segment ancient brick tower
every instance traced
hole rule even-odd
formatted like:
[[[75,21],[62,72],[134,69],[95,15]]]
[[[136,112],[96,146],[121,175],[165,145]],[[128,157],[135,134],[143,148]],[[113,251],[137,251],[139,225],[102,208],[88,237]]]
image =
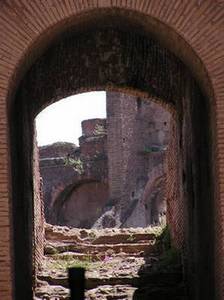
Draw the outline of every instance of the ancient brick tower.
[[[119,93],[110,93],[107,93],[107,100],[108,162],[110,197],[112,204],[117,204],[120,210],[120,223],[124,226],[144,226],[156,222],[158,217],[152,206],[155,205],[155,210],[159,207],[155,202],[159,201],[161,206],[160,210],[165,212],[165,187],[166,181],[165,176],[165,155],[169,139],[170,113],[158,105],[141,98]],[[161,180],[159,187],[152,185],[160,178]],[[157,194],[158,198],[153,200],[153,195]]]

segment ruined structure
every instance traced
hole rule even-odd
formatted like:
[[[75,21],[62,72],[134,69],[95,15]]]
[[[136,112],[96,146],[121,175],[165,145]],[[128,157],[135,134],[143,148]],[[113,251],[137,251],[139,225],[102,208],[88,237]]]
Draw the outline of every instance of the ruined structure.
[[[134,300],[155,300],[188,300],[187,293],[182,275],[181,261],[177,259],[168,265],[171,272],[167,272],[166,266],[161,269],[160,264],[160,258],[164,253],[161,246],[161,228],[157,227],[137,228],[116,228],[96,230],[97,229],[79,229],[75,228],[71,229],[67,227],[46,224],[45,229],[45,267],[38,270],[38,285],[35,291],[35,300],[51,299],[55,298],[59,300],[69,299],[69,295],[66,266],[71,266],[77,263],[80,265],[85,264],[85,294],[83,300],[113,300],[117,299]]]
[[[107,155],[106,122],[102,119],[87,120],[82,122],[82,131],[83,135],[79,138],[80,143],[80,147],[67,143],[58,143],[40,148],[40,170],[43,181],[43,196],[45,204],[45,215],[46,221],[53,224],[64,225],[75,227],[91,228],[96,220],[101,216],[109,196],[108,179]]]
[[[166,191],[165,157],[169,139],[170,113],[160,105],[142,98],[127,95],[119,93],[107,93],[108,147],[110,198],[111,205],[119,206],[119,221],[122,227],[132,227],[146,226],[150,224],[156,224],[160,223],[159,218],[166,212],[166,208],[165,189]]]
[[[165,158],[169,137],[170,114],[158,104],[139,98],[119,93],[108,92],[106,97],[107,109],[107,119],[98,119],[86,120],[82,122],[82,135],[79,139],[80,147],[67,143],[58,143],[40,148],[40,169],[43,182],[43,191],[46,221],[52,224],[83,228],[128,227],[144,227],[151,224],[157,225],[165,222],[166,202],[166,162]]]
[[[173,217],[168,220],[172,236],[172,243],[183,253],[185,278],[190,290],[190,299],[199,300],[224,300],[224,280],[223,276],[224,264],[224,186],[223,182],[224,158],[224,130],[223,126],[224,110],[223,74],[224,70],[224,42],[223,32],[224,4],[222,0],[189,1],[103,0],[86,1],[82,0],[46,1],[35,0],[25,1],[10,0],[0,2],[0,12],[0,176],[0,298],[6,300],[19,299],[32,299],[34,282],[35,266],[41,258],[36,252],[42,253],[40,243],[43,239],[43,234],[38,230],[41,220],[41,213],[34,213],[34,207],[38,208],[39,197],[34,193],[33,166],[34,117],[46,106],[69,95],[95,90],[106,90],[124,92],[141,97],[154,98],[172,111],[176,140],[175,149],[169,154],[169,166],[172,166],[168,204],[168,214]],[[40,235],[37,243],[36,234]]]

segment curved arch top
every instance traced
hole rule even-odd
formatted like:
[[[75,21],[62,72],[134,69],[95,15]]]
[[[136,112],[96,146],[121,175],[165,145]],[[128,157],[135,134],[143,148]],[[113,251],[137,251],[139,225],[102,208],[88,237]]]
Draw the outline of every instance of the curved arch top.
[[[134,93],[138,93],[145,97],[159,99],[165,106],[174,107],[180,105],[184,94],[183,88],[189,73],[184,64],[169,51],[163,47],[152,38],[134,31],[121,30],[111,25],[109,28],[103,24],[100,29],[85,29],[78,33],[71,31],[69,34],[63,35],[50,47],[45,52],[32,66],[22,81],[20,87],[17,98],[18,105],[27,102],[33,116],[46,106],[56,101],[71,95],[92,90],[122,90]]]
[[[7,48],[0,49],[0,53],[4,58],[4,69],[6,64],[13,67],[8,70],[7,76],[13,88],[20,80],[36,58],[38,58],[57,36],[68,30],[69,28],[74,27],[78,30],[87,26],[96,27],[105,22],[119,24],[120,28],[128,27],[131,32],[131,28],[138,28],[139,31],[153,35],[156,39],[177,56],[190,68],[204,91],[210,97],[215,93],[211,82],[213,75],[211,62],[212,56],[209,60],[209,50],[207,46],[211,47],[216,46],[216,51],[223,50],[222,44],[217,42],[206,44],[206,40],[198,41],[204,37],[199,36],[200,32],[188,32],[188,26],[193,25],[192,17],[194,17],[197,26],[199,17],[200,20],[206,12],[212,20],[216,20],[214,13],[220,8],[220,4],[213,1],[209,1],[205,4],[184,4],[179,1],[175,1],[177,8],[176,13],[170,11],[173,6],[171,2],[163,7],[159,5],[159,11],[156,10],[156,4],[151,4],[151,12],[146,1],[130,1],[130,4],[116,3],[112,1],[103,1],[99,0],[94,3],[89,4],[85,1],[68,5],[64,4],[60,1],[56,1],[51,5],[46,1],[43,3],[39,1],[32,1],[32,6],[27,3],[17,5],[13,0],[9,5],[4,4],[1,12],[2,18],[0,25],[2,28],[2,35]],[[216,21],[210,22],[209,31],[218,38],[220,34],[218,27],[218,22],[221,17]],[[197,13],[190,17],[190,12],[185,21],[181,23],[182,14],[178,16],[178,11],[183,13],[185,8],[191,11],[188,6],[197,11]],[[13,16],[10,20],[10,26],[5,24],[6,16],[9,11]],[[222,56],[215,59],[215,65],[220,64],[222,60]],[[191,42],[191,33],[194,35]],[[202,50],[206,51],[205,57]],[[11,41],[12,37],[14,41],[12,45]],[[200,26],[203,28],[203,21]],[[168,11],[171,15],[166,15]]]

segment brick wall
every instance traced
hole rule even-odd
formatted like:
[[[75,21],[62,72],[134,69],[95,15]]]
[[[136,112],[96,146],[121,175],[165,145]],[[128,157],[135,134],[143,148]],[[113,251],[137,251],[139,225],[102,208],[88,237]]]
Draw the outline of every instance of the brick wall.
[[[39,148],[39,153],[40,159],[45,158],[61,157],[65,157],[69,154],[74,153],[78,146],[72,143],[68,143],[58,142],[60,143],[53,143],[50,148],[49,145],[43,146]]]
[[[110,193],[111,203],[117,203],[121,210],[121,223],[125,226],[146,226],[145,209],[144,205],[140,205],[145,187],[148,181],[151,180],[150,175],[151,170],[163,162],[163,155],[155,154],[155,152],[162,153],[166,147],[169,137],[169,123],[170,119],[169,112],[164,109],[157,104],[143,99],[125,94],[107,92],[107,108],[108,148],[108,160]],[[136,210],[140,212],[136,217]]]
[[[89,228],[93,225],[105,205],[108,198],[108,191],[107,180],[108,182],[107,153],[106,119],[94,119],[90,120],[86,120],[82,122],[82,135],[79,139],[80,147],[70,143],[56,143],[51,145],[40,147],[40,170],[43,181],[43,187],[45,214],[47,222],[53,224],[64,225]],[[92,207],[88,215],[88,205]],[[97,198],[99,201],[99,207],[97,207]],[[90,194],[87,198],[88,191]],[[74,214],[77,217],[74,219]],[[91,192],[91,186],[93,189]]]
[[[167,222],[170,229],[173,244],[176,248],[181,249],[184,247],[184,207],[182,191],[182,174],[179,173],[182,168],[181,153],[179,147],[179,142],[178,121],[177,116],[174,114],[170,122],[170,137],[167,151],[165,169],[166,167],[166,189],[167,211]]]
[[[36,140],[36,134],[34,134],[34,139],[33,162],[33,176],[34,184],[33,182],[34,196],[34,247],[33,252],[34,264],[35,268],[39,268],[41,265],[43,260],[44,250],[44,206],[42,184],[43,183],[40,176],[39,165],[39,151]]]
[[[106,120],[104,119],[95,118],[97,119],[84,120],[81,125],[82,129],[82,135],[85,136],[92,136],[96,135],[105,134],[106,130]]]
[[[85,228],[92,228],[97,220],[101,217],[108,200],[108,192],[109,194],[108,184],[104,182],[91,181],[87,182],[84,181],[73,187],[65,197],[60,206],[57,212],[57,224],[61,225],[65,225],[70,227]]]
[[[167,213],[167,198],[166,179],[169,178],[169,171],[167,175],[167,164],[166,160],[167,156],[167,152],[165,153],[155,153],[154,156],[160,156],[160,164],[152,168],[149,173],[149,179],[145,187],[143,195],[141,201],[141,203],[144,209],[147,224],[157,224],[159,220],[159,222],[163,225],[171,222],[168,217],[166,221],[166,215],[169,215],[169,210]]]
[[[1,117],[0,144],[0,176],[1,192],[0,197],[1,209],[0,214],[1,218],[0,235],[1,239],[0,248],[1,256],[0,265],[0,298],[7,300],[12,298],[13,255],[10,251],[12,244],[11,200],[10,161],[9,156],[10,150],[8,130],[12,121],[8,115],[8,108],[10,111],[16,85],[27,69],[40,54],[43,49],[48,46],[54,36],[71,24],[77,25],[79,21],[88,20],[94,20],[92,26],[98,23],[98,17],[113,9],[113,16],[119,16],[135,26],[139,24],[141,31],[153,32],[156,37],[168,48],[181,58],[190,69],[210,101],[212,141],[213,175],[216,180],[214,187],[215,229],[215,239],[214,243],[215,257],[215,269],[216,299],[224,299],[224,283],[222,272],[224,266],[223,243],[224,245],[223,222],[224,210],[223,203],[224,199],[223,168],[224,163],[223,146],[224,135],[223,124],[224,105],[223,78],[224,63],[223,56],[224,47],[223,40],[223,1],[214,0],[202,1],[147,1],[132,0],[127,2],[121,1],[108,1],[100,0],[93,2],[81,1],[56,1],[53,6],[51,1],[31,1],[23,2],[12,0],[7,2],[2,1],[0,8],[0,29],[1,34],[0,61],[0,113]],[[85,90],[92,89],[92,85]]]

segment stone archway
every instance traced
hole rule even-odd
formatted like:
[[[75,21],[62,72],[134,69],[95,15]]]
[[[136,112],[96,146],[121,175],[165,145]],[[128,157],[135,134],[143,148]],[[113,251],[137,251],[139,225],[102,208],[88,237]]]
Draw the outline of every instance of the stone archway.
[[[52,208],[52,212],[51,219],[55,224],[65,226],[75,227],[80,228],[91,228],[93,225],[101,215],[104,207],[108,198],[109,193],[108,184],[106,183],[95,180],[84,180],[65,188],[58,196]]]
[[[13,113],[13,118],[15,126],[11,127],[12,143],[13,183],[13,189],[15,236],[15,242],[27,229],[26,240],[23,245],[16,243],[15,248],[16,265],[28,257],[32,262],[32,231],[27,222],[32,222],[32,202],[28,208],[25,203],[31,202],[33,192],[30,177],[32,173],[33,131],[33,119],[42,107],[56,101],[65,96],[77,93],[81,90],[101,89],[110,90],[124,90],[130,93],[136,92],[140,95],[154,97],[166,105],[172,107],[177,116],[177,127],[178,131],[176,151],[178,165],[175,176],[176,183],[173,187],[176,195],[175,208],[170,207],[172,214],[179,215],[179,224],[175,224],[176,232],[172,235],[174,239],[180,235],[184,238],[177,246],[181,248],[186,245],[189,258],[188,269],[197,268],[195,273],[189,272],[192,277],[191,282],[198,283],[192,289],[193,294],[199,293],[201,297],[205,292],[204,285],[208,286],[208,290],[212,293],[212,262],[207,262],[205,257],[214,255],[212,247],[207,247],[203,262],[200,261],[203,255],[199,254],[208,239],[200,236],[201,229],[206,229],[211,241],[213,234],[212,212],[207,223],[208,218],[202,215],[212,211],[212,196],[211,189],[206,189],[202,186],[212,186],[210,166],[209,145],[210,141],[209,133],[202,124],[210,122],[207,108],[208,102],[202,94],[185,66],[170,52],[164,48],[152,38],[137,31],[130,32],[109,26],[105,22],[104,27],[94,29],[86,28],[79,33],[71,31],[55,41],[52,45],[29,70],[21,83],[17,93]],[[23,279],[19,276],[16,282],[18,291],[23,287]],[[121,209],[124,213],[128,208],[129,204],[123,200]],[[25,207],[20,207],[17,199],[23,199]],[[31,277],[31,263],[27,269],[27,277]],[[182,173],[186,174],[186,182],[182,183]],[[196,139],[200,147],[193,147]],[[38,226],[38,220],[34,219],[34,227]],[[206,205],[200,204],[202,200],[206,199]],[[205,274],[204,269],[210,269],[209,273]],[[25,220],[20,219],[21,214],[25,216]],[[24,119],[20,119],[19,111]],[[34,200],[34,207],[38,203]],[[196,204],[191,206],[193,200]],[[30,104],[29,99],[34,99]],[[194,247],[197,240],[198,246]],[[170,223],[171,232],[173,227]],[[23,288],[21,293],[25,293]],[[201,122],[197,121],[201,118]]]
[[[11,188],[11,183],[8,179],[10,172],[8,155],[9,151],[9,144],[7,140],[8,124],[11,120],[12,116],[8,119],[6,107],[10,107],[10,98],[12,99],[14,89],[13,85],[22,77],[27,66],[32,64],[34,57],[41,53],[33,51],[38,43],[36,37],[40,37],[39,42],[43,48],[58,29],[64,29],[66,19],[71,20],[76,13],[86,12],[97,7],[107,8],[111,6],[131,10],[135,20],[136,11],[140,11],[154,18],[149,23],[145,22],[145,28],[150,28],[153,33],[169,47],[176,41],[173,51],[177,53],[181,48],[180,55],[195,73],[208,96],[212,97],[212,88],[204,72],[206,68],[210,77],[213,81],[213,87],[215,91],[215,96],[217,115],[216,119],[212,116],[212,130],[215,138],[217,129],[218,139],[217,147],[213,153],[216,159],[213,167],[218,167],[217,172],[218,184],[220,180],[222,164],[222,139],[223,131],[221,126],[222,120],[222,71],[222,60],[223,46],[220,42],[222,36],[218,29],[222,19],[222,13],[219,2],[209,1],[202,5],[191,2],[186,3],[177,2],[174,10],[172,3],[168,2],[164,5],[152,2],[149,6],[144,2],[130,1],[127,7],[120,3],[107,3],[107,1],[98,1],[94,3],[80,2],[76,4],[67,1],[65,5],[58,1],[53,8],[46,1],[45,4],[34,1],[30,4],[17,4],[12,1],[12,3],[2,4],[1,16],[1,22],[4,45],[1,49],[1,114],[2,118],[1,133],[1,177],[2,183],[1,198],[3,205],[3,224],[0,229],[4,236],[1,248],[4,252],[3,259],[4,266],[0,275],[0,280],[4,283],[0,294],[5,298],[11,299],[12,291],[12,256],[9,251],[11,247],[10,238],[10,229],[13,225],[9,222],[10,218],[9,192]],[[221,290],[222,280],[219,270],[223,263],[221,251],[216,251],[216,287],[217,299],[221,299],[222,294]],[[220,207],[222,186],[217,184],[215,188],[216,194],[216,218],[215,229],[220,228],[222,211]],[[222,230],[216,230],[216,239],[215,250],[223,243]],[[183,22],[180,22],[183,11],[189,12]],[[174,31],[179,33],[189,42],[188,46]],[[22,68],[18,68],[23,57],[26,62]],[[41,35],[46,29],[51,27],[48,35]],[[169,24],[170,28],[160,23],[156,20]],[[214,34],[203,35],[203,30]],[[190,47],[194,49],[198,56],[194,55]],[[40,23],[42,19],[41,14],[47,18]],[[202,29],[197,30],[199,21]],[[17,74],[15,82],[11,80]],[[168,28],[158,33],[161,28]],[[215,48],[216,56],[211,50]],[[31,17],[35,11],[36,17]],[[203,18],[203,13],[206,13],[206,18]],[[33,55],[27,56],[28,51]],[[212,115],[214,112],[209,108]],[[93,17],[95,21],[94,13],[92,13]],[[167,38],[164,36],[168,32]],[[205,68],[201,67],[204,63]],[[213,22],[209,22],[212,18]]]

